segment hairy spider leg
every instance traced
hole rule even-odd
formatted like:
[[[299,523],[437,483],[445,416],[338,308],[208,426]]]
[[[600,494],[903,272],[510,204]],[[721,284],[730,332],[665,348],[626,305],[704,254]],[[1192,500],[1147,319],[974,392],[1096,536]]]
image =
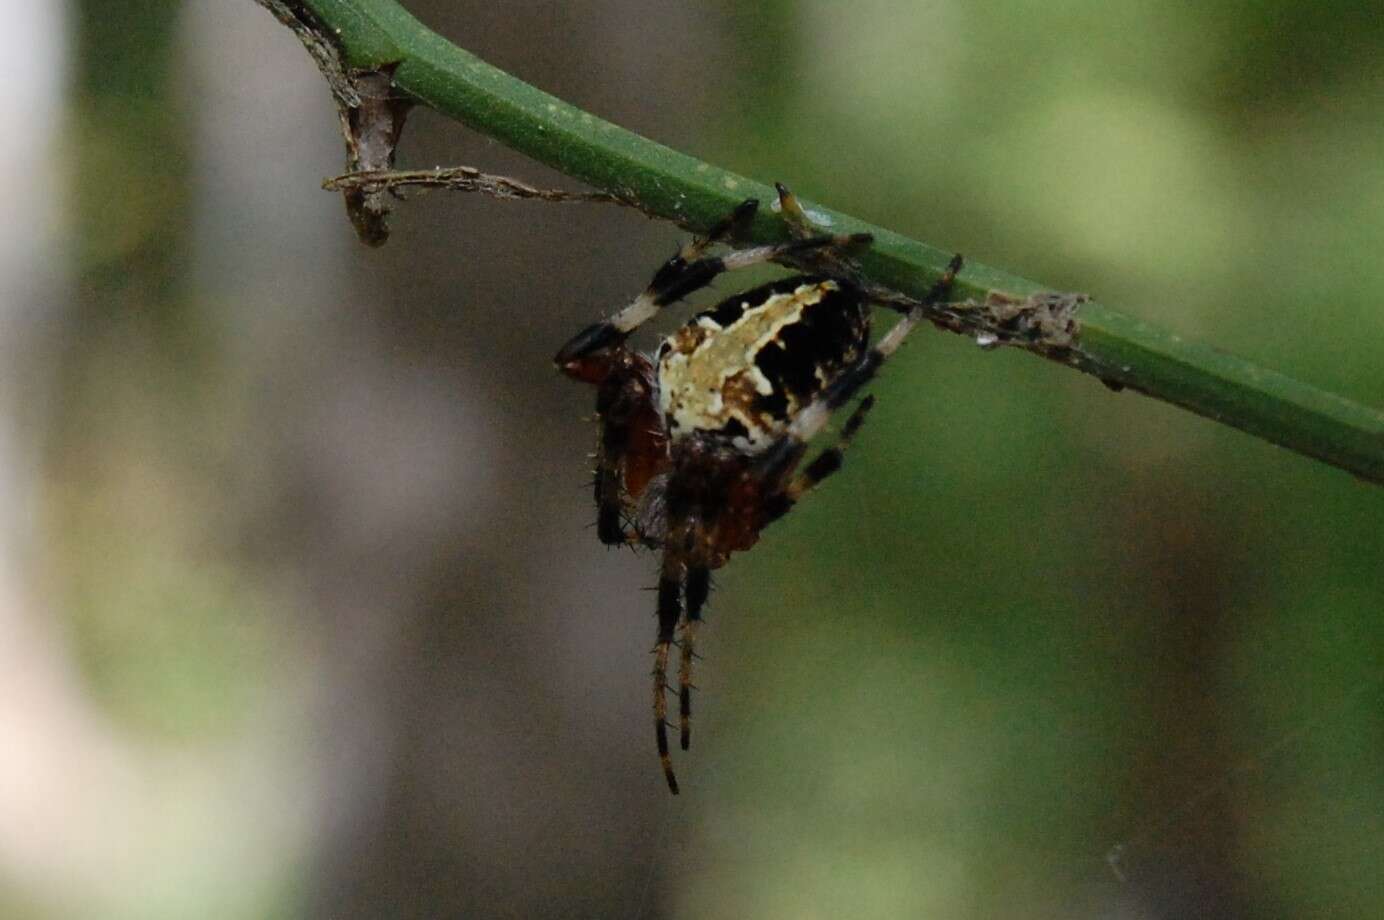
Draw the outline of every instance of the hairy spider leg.
[[[597,506],[597,532],[600,542],[608,546],[624,546],[637,547],[645,543],[645,537],[635,528],[627,526],[625,507],[622,491],[622,479],[616,453],[605,442],[610,439],[603,437],[602,449],[598,457],[594,478],[595,502]],[[616,428],[612,426],[604,431],[615,432]]]
[[[618,464],[618,457],[627,436],[627,426],[614,420],[612,411],[622,399],[621,382],[612,378],[602,383],[598,392],[597,411],[602,422],[594,485],[595,489],[594,497],[598,512],[597,523],[598,538],[604,545],[619,545],[626,542],[626,535],[622,520],[623,508]]]
[[[597,532],[599,541],[607,546],[627,544],[629,535],[626,531],[622,520],[623,504],[621,498],[618,470],[610,460],[607,447],[603,444],[594,477],[594,498],[598,509],[597,522]]]
[[[700,564],[689,567],[685,587],[686,613],[681,640],[681,657],[679,673],[680,731],[680,746],[684,751],[690,748],[691,690],[691,674],[695,653],[694,648],[697,629],[701,621],[701,613],[710,592],[710,569]]]
[[[653,703],[658,754],[670,791],[675,795],[680,792],[672,766],[667,734],[667,665],[676,627],[681,616],[682,571],[672,554],[665,552],[664,563],[658,586],[658,636],[654,651],[655,663],[653,674]]]
[[[642,534],[625,526],[625,492],[637,498],[657,470],[666,448],[653,395],[652,367],[647,358],[624,350],[608,358],[609,371],[599,383],[596,408],[601,423],[594,482],[598,538],[606,545],[638,545],[645,542]]]

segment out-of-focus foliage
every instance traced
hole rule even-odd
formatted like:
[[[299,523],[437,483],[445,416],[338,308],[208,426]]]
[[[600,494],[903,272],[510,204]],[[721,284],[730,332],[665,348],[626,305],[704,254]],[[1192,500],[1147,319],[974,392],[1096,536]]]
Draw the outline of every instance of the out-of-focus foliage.
[[[69,733],[44,709],[30,742],[46,782],[10,792],[45,834],[0,833],[0,914],[23,916],[122,916],[1249,917],[1384,916],[1384,733],[1381,706],[1384,492],[1233,431],[1041,362],[922,330],[879,379],[878,404],[840,474],[721,573],[704,637],[693,751],[679,759],[682,799],[665,798],[646,726],[651,563],[596,548],[582,471],[589,395],[552,378],[547,357],[574,330],[641,286],[678,234],[625,213],[428,197],[401,205],[383,251],[356,248],[338,203],[311,186],[338,165],[327,90],[312,83],[308,116],[269,117],[296,104],[283,87],[317,78],[292,38],[251,3],[89,3],[73,5],[77,59],[68,117],[62,320],[42,363],[53,397],[29,434],[41,445],[33,578],[78,700]],[[1384,405],[1384,159],[1384,25],[1360,3],[775,3],[406,4],[427,23],[523,78],[670,144],[941,246],[1102,301],[1373,405]],[[469,163],[538,181],[539,170],[421,112],[406,131],[402,164]],[[1105,862],[1119,844],[1122,885]]]

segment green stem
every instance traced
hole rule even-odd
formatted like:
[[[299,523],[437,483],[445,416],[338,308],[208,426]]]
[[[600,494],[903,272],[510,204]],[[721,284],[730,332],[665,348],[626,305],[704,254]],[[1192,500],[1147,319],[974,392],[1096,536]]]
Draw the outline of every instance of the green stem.
[[[397,90],[549,166],[694,231],[702,231],[748,196],[773,201],[772,188],[677,152],[597,118],[492,67],[424,27],[393,0],[295,0],[314,14],[351,68],[371,70],[392,66]],[[1384,483],[1384,414],[1208,347],[1191,343],[1093,302],[1082,305],[1080,338],[1061,360],[1114,385],[1138,390],[1351,472],[1371,482]],[[861,273],[884,286],[920,297],[946,266],[950,253],[820,206],[809,205],[816,214],[825,214],[834,230],[874,233],[875,243],[861,259]],[[1043,291],[1042,285],[970,262],[956,283],[960,295],[981,300],[992,294],[1025,296]],[[748,235],[759,241],[783,239],[787,233],[778,217],[764,209]]]

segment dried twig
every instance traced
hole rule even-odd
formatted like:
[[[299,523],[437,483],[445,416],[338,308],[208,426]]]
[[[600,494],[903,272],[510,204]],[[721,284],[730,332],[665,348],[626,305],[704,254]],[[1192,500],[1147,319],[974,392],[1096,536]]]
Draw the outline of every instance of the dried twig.
[[[537,200],[566,203],[613,203],[642,210],[634,200],[613,193],[594,191],[577,192],[547,188],[539,188],[510,177],[486,173],[468,165],[426,170],[409,170],[405,171],[375,170],[352,172],[324,180],[321,187],[330,191],[356,190],[369,193],[388,192],[396,194],[407,188],[429,189],[440,188],[479,193],[506,200]]]

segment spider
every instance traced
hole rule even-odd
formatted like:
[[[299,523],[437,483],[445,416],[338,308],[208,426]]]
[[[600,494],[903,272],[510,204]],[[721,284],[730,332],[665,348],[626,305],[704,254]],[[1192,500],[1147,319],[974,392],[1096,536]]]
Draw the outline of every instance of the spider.
[[[706,255],[710,245],[729,242],[746,229],[759,207],[756,199],[746,200],[702,238],[693,239],[659,268],[646,290],[613,316],[584,328],[556,353],[555,365],[569,377],[596,386],[599,434],[594,483],[598,536],[602,543],[663,550],[658,586],[653,702],[657,750],[670,792],[679,793],[669,751],[666,692],[670,652],[680,625],[679,709],[680,747],[689,749],[694,641],[714,570],[724,565],[732,553],[752,548],[764,528],[787,513],[810,490],[841,467],[844,452],[873,404],[873,396],[861,401],[843,425],[836,443],[804,463],[810,440],[824,429],[834,411],[849,403],[922,318],[922,308],[943,298],[963,261],[957,255],[924,300],[911,308],[873,347],[868,346],[871,298],[841,270],[844,252],[873,242],[869,234],[829,235],[811,224],[793,194],[778,184],[779,202],[792,236],[788,242],[732,250],[721,256]],[[691,318],[649,356],[627,347],[628,336],[662,309],[704,287],[722,273],[782,258],[824,266],[823,272],[795,275],[734,295]]]

